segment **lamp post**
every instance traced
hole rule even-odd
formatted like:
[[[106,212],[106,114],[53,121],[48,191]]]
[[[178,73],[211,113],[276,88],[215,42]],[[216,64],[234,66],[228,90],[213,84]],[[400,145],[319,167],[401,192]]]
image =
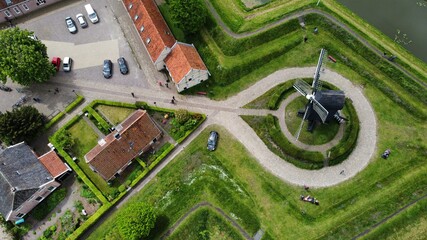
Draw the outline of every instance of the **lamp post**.
[[[72,92],[77,96],[78,96],[78,95],[73,88]]]

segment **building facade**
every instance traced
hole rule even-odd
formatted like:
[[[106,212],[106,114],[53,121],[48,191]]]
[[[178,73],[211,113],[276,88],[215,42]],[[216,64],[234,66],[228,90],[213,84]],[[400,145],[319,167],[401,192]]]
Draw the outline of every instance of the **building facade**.
[[[34,11],[36,11],[53,3],[61,1],[62,0],[0,0],[0,23],[6,22],[21,17]]]
[[[22,218],[42,201],[60,185],[61,180],[71,172],[71,168],[63,162],[53,150],[39,157],[33,152],[29,146],[23,142],[7,148],[0,153],[0,212],[7,221],[16,221]]]

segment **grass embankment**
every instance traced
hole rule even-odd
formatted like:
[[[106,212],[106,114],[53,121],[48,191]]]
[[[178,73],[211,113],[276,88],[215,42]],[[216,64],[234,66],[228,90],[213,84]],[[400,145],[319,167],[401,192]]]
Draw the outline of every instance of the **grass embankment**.
[[[410,201],[427,193],[427,178],[423,177],[427,169],[426,160],[422,155],[426,148],[414,148],[409,152],[402,153],[397,151],[387,160],[377,159],[364,171],[352,179],[338,186],[322,189],[310,189],[309,193],[320,200],[320,207],[299,200],[299,194],[308,194],[301,188],[284,183],[266,171],[251,157],[240,143],[220,127],[214,126],[206,129],[189,145],[145,187],[130,201],[145,201],[155,206],[159,219],[151,239],[157,239],[193,206],[202,201],[207,201],[221,208],[227,215],[232,216],[252,236],[260,227],[273,239],[349,239],[392,213]],[[88,239],[101,239],[115,231],[115,216],[121,213],[118,209],[114,214],[91,235]],[[220,132],[220,140],[217,151],[207,153],[204,142],[212,128]]]
[[[181,223],[178,227],[168,239],[184,240],[191,239],[212,239],[233,240],[246,239],[240,235],[238,231],[231,226],[224,217],[219,214],[212,209],[207,207],[205,207],[197,210],[188,217],[185,221]]]

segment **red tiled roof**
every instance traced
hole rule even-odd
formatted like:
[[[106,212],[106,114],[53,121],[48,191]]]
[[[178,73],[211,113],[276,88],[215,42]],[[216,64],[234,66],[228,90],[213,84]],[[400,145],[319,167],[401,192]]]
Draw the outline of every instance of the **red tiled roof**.
[[[59,176],[69,170],[70,170],[68,166],[63,162],[55,152],[56,151],[51,150],[38,158],[40,162],[44,165],[51,175],[55,178]]]
[[[161,14],[154,1],[155,0],[123,0],[124,5],[133,21],[136,28],[141,37],[143,42],[146,47],[151,58],[154,63],[157,60],[163,50],[167,47],[171,48],[176,41]],[[147,39],[150,38],[150,43],[147,44]],[[141,28],[142,26],[144,29],[141,33]],[[135,16],[139,17],[135,20]],[[133,6],[130,8],[130,4]]]
[[[133,114],[123,121],[121,125],[124,128],[115,130],[104,138],[105,143],[101,146],[99,144],[85,155],[86,162],[90,164],[105,180],[111,179],[117,171],[118,171],[130,161],[140,154],[141,149],[142,150],[146,151],[152,140],[160,135],[161,133],[160,129],[155,125],[146,111],[142,110],[136,110]],[[115,135],[120,133],[120,138],[116,140]]]
[[[177,42],[173,47],[171,52],[168,56],[165,61],[167,68],[175,83],[179,83],[191,69],[207,70],[206,66],[198,53],[196,49],[193,45]]]

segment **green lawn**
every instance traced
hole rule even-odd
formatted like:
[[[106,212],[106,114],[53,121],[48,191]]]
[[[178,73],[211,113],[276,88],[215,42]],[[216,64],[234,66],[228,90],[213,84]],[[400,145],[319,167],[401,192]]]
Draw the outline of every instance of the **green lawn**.
[[[126,108],[122,107],[111,106],[105,105],[96,105],[95,109],[101,112],[114,126],[120,123],[128,117],[131,113],[135,112],[135,109]]]
[[[299,141],[311,145],[319,145],[324,144],[330,141],[335,137],[338,132],[340,125],[336,120],[326,124],[317,124],[313,132],[311,133],[306,130],[308,126],[308,121],[305,121],[299,137]],[[298,130],[302,120],[302,117],[298,116],[297,115],[298,110],[302,109],[306,106],[307,102],[307,98],[300,96],[293,101],[286,107],[285,112],[285,119],[287,127],[291,133],[295,136],[297,131]]]
[[[225,218],[212,209],[205,207],[206,208],[201,208],[192,213],[185,221],[181,223],[178,227],[168,239],[175,240],[202,239],[211,239],[234,240],[245,239]]]
[[[84,159],[84,155],[92,149],[96,145],[98,140],[98,136],[92,128],[82,118],[79,120],[68,129],[73,137],[75,143],[73,147],[72,152],[79,160],[77,163],[83,171],[91,180],[102,193],[106,196],[113,190],[105,181],[105,180],[96,173],[91,170],[89,166]]]
[[[133,197],[130,201],[145,201],[155,206],[159,219],[154,232],[150,239],[157,239],[193,206],[202,201],[207,201],[221,208],[227,214],[235,217],[236,221],[248,232],[252,235],[261,227],[273,239],[350,239],[397,210],[411,200],[427,193],[427,180],[425,176],[427,160],[421,154],[426,148],[405,152],[405,159],[398,150],[387,160],[377,158],[362,172],[350,180],[334,187],[319,189],[310,189],[310,194],[320,199],[320,207],[299,200],[299,194],[306,194],[302,188],[287,184],[273,176],[260,166],[254,158],[250,156],[242,145],[219,126],[213,126],[206,129],[142,190]],[[114,232],[114,220],[116,215],[121,213],[119,209],[88,238],[99,239]],[[220,140],[217,151],[207,152],[204,146],[207,137],[211,129],[219,130]]]

